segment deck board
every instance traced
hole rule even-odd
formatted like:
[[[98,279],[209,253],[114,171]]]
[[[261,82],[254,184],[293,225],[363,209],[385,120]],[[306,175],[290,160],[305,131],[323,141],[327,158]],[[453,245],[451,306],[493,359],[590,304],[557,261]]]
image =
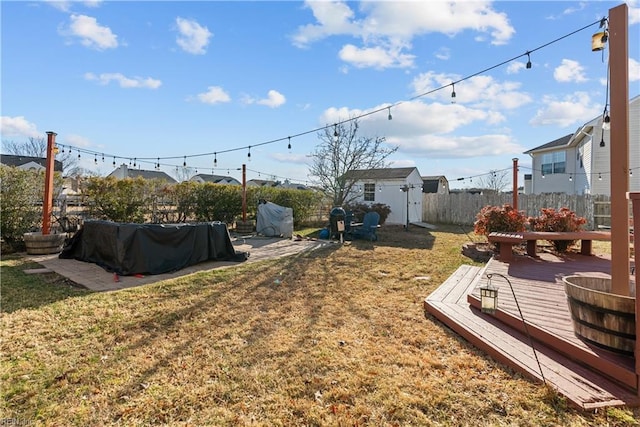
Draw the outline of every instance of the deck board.
[[[484,269],[468,266],[462,266],[424,301],[425,310],[444,323],[473,344],[485,351],[495,359],[538,381],[542,378],[528,338],[525,334],[516,304],[507,281],[495,275],[491,283],[499,289],[499,310],[494,316],[481,313],[479,309],[479,287],[487,283],[486,273],[497,273],[506,276],[512,284],[523,315],[535,339],[534,343],[546,382],[574,404],[585,409],[624,405],[636,406],[640,404],[637,392],[630,385],[636,383],[633,359],[590,347],[575,337],[561,278],[570,274],[589,274],[607,276],[610,270],[610,260],[606,258],[571,254],[561,259],[547,254],[541,254],[540,258],[535,258],[515,256],[510,264],[491,259]],[[561,353],[558,349],[568,346],[585,356],[586,361]],[[610,378],[589,367],[590,363],[612,373]]]

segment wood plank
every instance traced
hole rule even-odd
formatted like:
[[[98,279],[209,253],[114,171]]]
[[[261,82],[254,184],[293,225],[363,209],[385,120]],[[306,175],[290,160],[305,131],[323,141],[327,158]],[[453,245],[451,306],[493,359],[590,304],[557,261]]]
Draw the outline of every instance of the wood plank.
[[[610,259],[606,258],[571,254],[561,258],[541,252],[541,257],[536,259],[518,256],[509,264],[492,259],[471,282],[468,270],[461,270],[452,275],[452,280],[445,281],[447,290],[441,293],[437,290],[425,300],[425,310],[450,327],[459,334],[497,360],[521,372],[534,379],[541,380],[537,364],[522,325],[522,321],[508,283],[498,276],[493,276],[492,285],[499,287],[499,309],[495,315],[489,316],[471,308],[468,301],[474,301],[479,308],[479,287],[487,283],[486,273],[499,274],[509,278],[531,333],[537,340],[535,344],[545,377],[551,385],[573,403],[586,409],[619,405],[640,405],[640,398],[637,392],[638,377],[635,372],[633,359],[588,346],[575,336],[561,278],[566,275],[581,274],[607,276],[610,271]],[[466,280],[467,286],[460,286],[461,280]],[[467,297],[460,293],[466,287]],[[567,353],[562,354],[555,346]],[[596,370],[603,370],[608,376]]]
[[[538,381],[543,380],[533,353],[526,337],[517,331],[500,324],[497,320],[487,316],[472,313],[471,309],[458,304],[448,304],[433,301],[428,303],[427,311],[479,348],[485,351],[496,360],[521,372]],[[536,343],[536,349],[547,383],[574,404],[585,409],[607,406],[631,405],[636,403],[636,396],[631,392],[575,363],[540,343]]]

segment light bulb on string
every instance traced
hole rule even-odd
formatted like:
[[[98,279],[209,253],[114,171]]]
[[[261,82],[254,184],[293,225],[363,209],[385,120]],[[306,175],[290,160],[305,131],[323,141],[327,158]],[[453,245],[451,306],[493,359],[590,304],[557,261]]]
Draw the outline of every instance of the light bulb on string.
[[[532,67],[532,65],[530,57],[530,52],[526,52],[528,60],[526,64],[526,69],[531,69]]]
[[[451,103],[455,103],[456,100],[454,99],[456,98],[455,85],[454,83],[451,83],[452,88],[451,99]]]
[[[599,174],[598,176],[598,180],[602,181],[600,180],[602,180],[602,176],[600,172]]]
[[[61,151],[63,155],[64,153],[65,155],[65,150],[64,145],[61,145],[62,149]]]
[[[97,155],[94,154],[94,164],[97,165]]]
[[[184,156],[183,165],[183,167],[186,167],[187,165],[186,160],[186,156]]]
[[[218,153],[214,152],[214,167],[218,166],[217,165],[217,154]]]
[[[113,161],[112,164],[114,168],[116,165],[116,161],[114,156],[113,158]]]
[[[391,108],[389,105],[388,110],[388,120],[392,120]]]
[[[78,151],[78,154],[77,157],[79,161],[81,159],[81,155],[79,149]]]
[[[338,137],[339,135],[337,128],[337,124],[338,123],[334,124],[334,137]]]
[[[137,158],[134,158],[133,166],[134,168],[137,167]]]
[[[569,177],[569,181],[572,181],[573,179],[572,174],[570,174]]]
[[[291,138],[289,135],[288,140],[288,147],[287,147],[289,151],[290,153],[292,148],[291,143]]]
[[[610,117],[608,111],[605,109],[603,116],[603,120],[602,127],[603,131],[608,130],[610,130]]]
[[[251,146],[249,146],[248,149],[248,153],[247,155],[248,161],[251,161]]]

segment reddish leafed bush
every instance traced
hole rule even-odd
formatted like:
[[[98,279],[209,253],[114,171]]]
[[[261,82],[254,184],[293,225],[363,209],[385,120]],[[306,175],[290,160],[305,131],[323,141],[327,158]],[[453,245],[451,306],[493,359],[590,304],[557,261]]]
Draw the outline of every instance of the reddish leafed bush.
[[[517,232],[524,231],[527,221],[527,217],[521,212],[514,208],[508,204],[501,206],[485,206],[476,216],[476,220],[474,224],[474,233],[487,236],[492,232]]]
[[[557,211],[551,208],[541,208],[541,214],[537,217],[531,217],[527,220],[532,231],[559,232],[570,232],[581,231],[583,226],[586,222],[585,218],[577,216],[574,212],[564,206]],[[561,253],[566,251],[575,244],[576,240],[556,240],[551,241],[556,251]]]

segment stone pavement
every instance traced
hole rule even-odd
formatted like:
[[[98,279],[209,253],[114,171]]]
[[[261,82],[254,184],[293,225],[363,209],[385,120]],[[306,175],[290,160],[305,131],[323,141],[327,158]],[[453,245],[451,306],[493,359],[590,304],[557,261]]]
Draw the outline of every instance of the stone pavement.
[[[115,280],[114,274],[108,272],[97,264],[75,260],[58,258],[58,254],[42,255],[27,255],[30,259],[80,285],[94,291],[111,291],[144,285],[193,273],[249,263],[267,259],[282,257],[299,253],[332,244],[329,240],[304,240],[251,236],[232,239],[233,247],[239,252],[249,252],[249,259],[243,263],[223,261],[209,261],[187,267],[175,272],[155,275],[133,276],[118,276],[118,281]]]

